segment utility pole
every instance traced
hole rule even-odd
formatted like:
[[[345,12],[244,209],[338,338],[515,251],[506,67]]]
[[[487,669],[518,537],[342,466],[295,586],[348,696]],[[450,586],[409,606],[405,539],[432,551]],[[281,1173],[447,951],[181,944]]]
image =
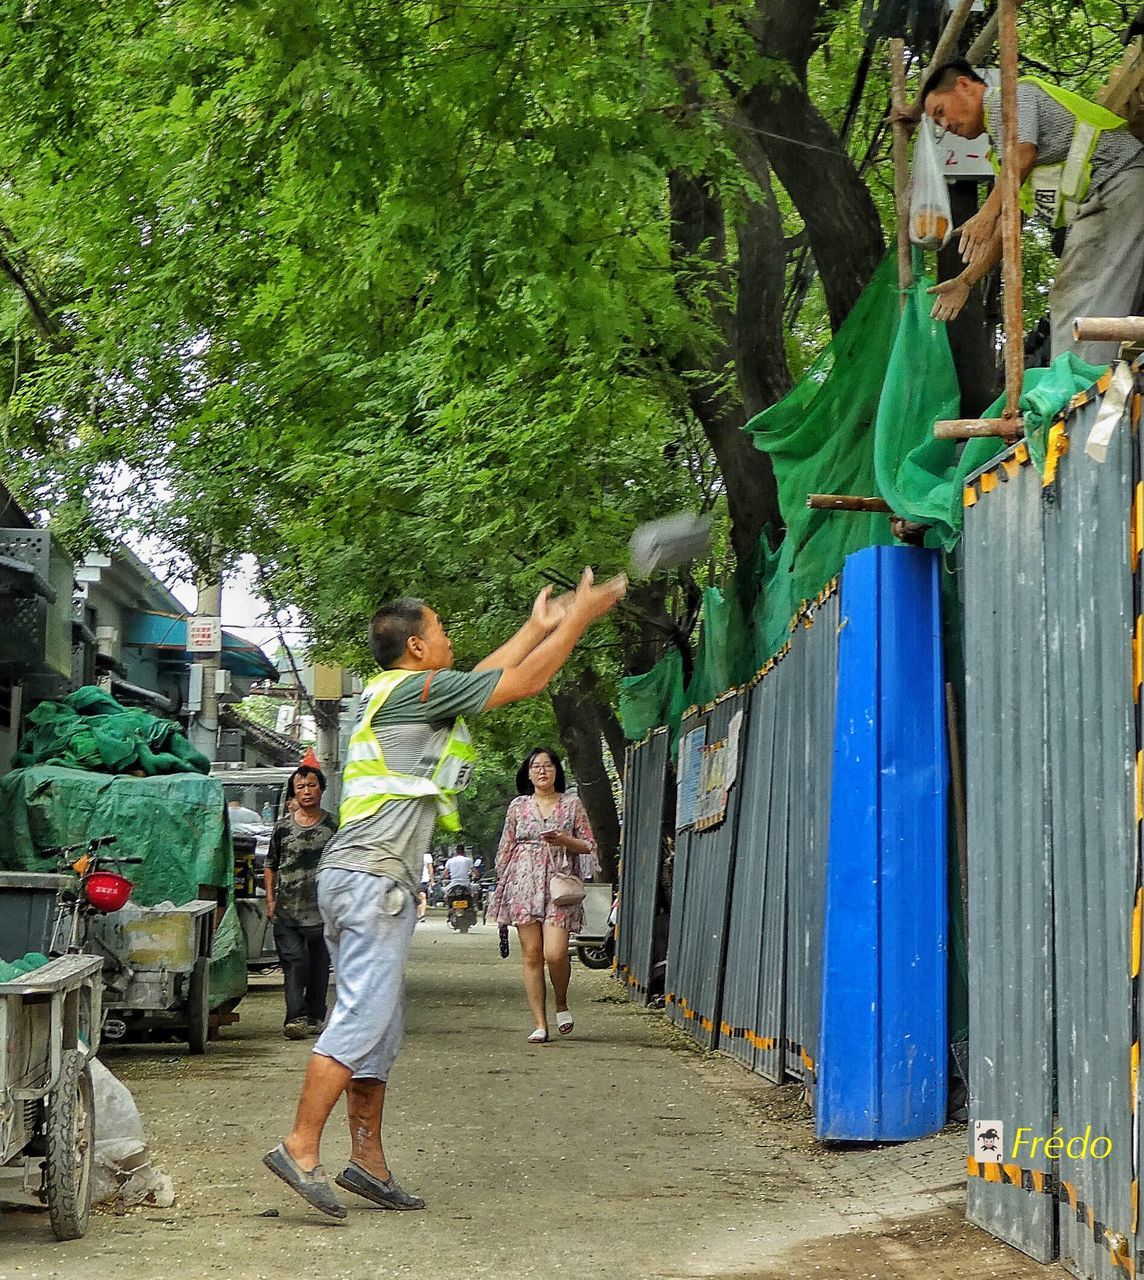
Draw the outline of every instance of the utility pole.
[[[188,651],[197,656],[196,665],[201,673],[200,709],[192,719],[189,734],[193,746],[213,762],[217,758],[219,717],[218,673],[221,669],[221,611],[222,577],[218,567],[220,558],[219,545],[217,539],[212,541],[209,563],[197,581],[197,596],[196,615],[188,625]]]

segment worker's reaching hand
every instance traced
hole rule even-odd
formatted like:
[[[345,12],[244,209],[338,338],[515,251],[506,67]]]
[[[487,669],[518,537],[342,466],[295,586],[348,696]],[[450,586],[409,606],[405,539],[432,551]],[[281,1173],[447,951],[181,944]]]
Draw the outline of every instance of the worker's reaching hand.
[[[959,253],[963,261],[968,265],[980,260],[988,253],[997,233],[999,214],[987,206],[968,219],[962,226],[959,247]]]
[[[970,285],[959,276],[939,283],[927,291],[936,298],[930,316],[936,320],[946,322],[954,320],[965,306],[970,294]]]

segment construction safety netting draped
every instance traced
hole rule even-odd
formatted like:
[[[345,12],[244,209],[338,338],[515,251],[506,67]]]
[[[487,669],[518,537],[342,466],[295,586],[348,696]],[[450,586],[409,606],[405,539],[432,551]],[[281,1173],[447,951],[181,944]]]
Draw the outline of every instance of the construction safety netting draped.
[[[959,391],[945,326],[931,319],[930,278],[919,276],[902,301],[895,258],[886,258],[838,332],[785,399],[753,418],[744,429],[772,460],[787,531],[776,552],[761,542],[752,581],[744,582],[742,568],[732,591],[707,590],[694,672],[685,689],[678,655],[671,655],[649,673],[623,682],[620,711],[627,736],[637,740],[659,724],[678,730],[679,710],[705,704],[728,688],[747,680],[785,644],[793,618],[836,577],[848,555],[865,547],[894,541],[887,515],[808,510],[805,499],[810,492],[883,497],[898,516],[927,525],[927,545],[951,548],[961,535],[963,480],[1005,446],[999,439],[977,439],[965,445],[932,437],[935,420],[959,417]],[[1053,419],[1102,372],[1068,353],[1047,368],[1027,371],[1021,404],[1033,459],[1043,470]],[[983,415],[1000,417],[1003,400]],[[744,600],[753,602],[749,616],[744,616]]]

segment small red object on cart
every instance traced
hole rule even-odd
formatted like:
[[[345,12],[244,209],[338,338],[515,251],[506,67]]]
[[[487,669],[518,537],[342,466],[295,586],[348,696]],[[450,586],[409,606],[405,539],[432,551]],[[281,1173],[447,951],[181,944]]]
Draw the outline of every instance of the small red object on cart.
[[[97,910],[105,913],[119,910],[128,902],[133,886],[131,881],[118,874],[110,872],[98,871],[88,876],[84,883],[84,891],[90,905]]]

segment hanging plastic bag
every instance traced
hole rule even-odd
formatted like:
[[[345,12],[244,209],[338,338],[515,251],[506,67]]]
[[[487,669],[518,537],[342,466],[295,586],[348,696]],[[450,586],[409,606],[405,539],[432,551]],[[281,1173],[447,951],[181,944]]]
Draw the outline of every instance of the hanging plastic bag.
[[[924,117],[918,130],[913,160],[909,229],[909,237],[912,243],[924,249],[941,249],[948,241],[952,231],[952,216],[948,188],[941,166],[932,123]]]

